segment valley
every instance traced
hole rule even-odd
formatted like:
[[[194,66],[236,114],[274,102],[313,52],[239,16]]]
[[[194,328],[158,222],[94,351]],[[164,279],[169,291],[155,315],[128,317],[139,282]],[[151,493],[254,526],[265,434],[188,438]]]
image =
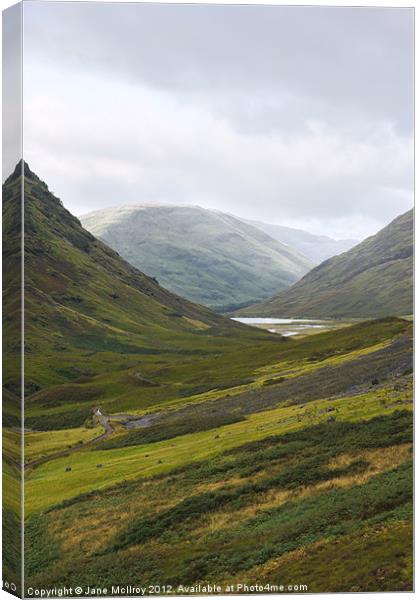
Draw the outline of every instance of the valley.
[[[397,313],[368,319],[355,316],[328,318],[265,317],[261,312],[244,322],[225,317],[166,290],[89,233],[25,164],[26,268],[25,275],[25,434],[24,438],[25,524],[25,575],[27,585],[42,588],[58,586],[111,587],[123,579],[144,585],[189,586],[240,581],[246,586],[261,582],[306,584],[309,592],[408,590],[412,588],[412,496],[413,322]],[[5,371],[4,437],[5,527],[17,531],[20,514],[19,346],[16,342],[16,307],[13,300],[19,256],[15,227],[20,179],[18,170],[5,182],[5,209],[8,243],[5,315],[7,367]],[[18,559],[11,553],[6,573],[17,573]],[[361,557],[355,568],[354,552]]]
[[[404,474],[411,457],[411,414],[412,402],[410,322],[396,319],[358,324],[335,331],[311,335],[287,342],[274,361],[251,371],[253,382],[189,397],[155,413],[106,415],[115,430],[104,440],[30,468],[25,476],[27,528],[34,542],[27,560],[34,570],[33,581],[38,585],[48,585],[60,575],[62,583],[72,584],[74,570],[87,584],[99,578],[104,586],[115,580],[119,561],[129,565],[131,574],[151,584],[155,567],[166,585],[177,585],[184,581],[199,582],[191,572],[191,561],[208,576],[224,583],[235,574],[250,585],[257,574],[272,571],[276,583],[289,567],[296,548],[306,547],[306,538],[291,545],[312,522],[321,528],[310,534],[320,553],[332,552],[338,542],[355,548],[361,534],[369,545],[365,547],[366,574],[359,582],[363,589],[380,589],[381,581],[370,576],[368,566],[380,552],[382,566],[392,572],[386,586],[400,585],[410,564],[410,538],[409,530],[410,480]],[[332,576],[311,574],[310,589],[317,589],[327,581],[328,589],[339,591],[355,579],[350,571],[338,581]],[[240,539],[256,535],[259,527],[276,533],[276,538],[264,535],[265,555],[259,555],[257,538],[240,552],[247,567],[237,566]],[[365,509],[377,484],[386,495],[388,477],[394,496],[384,501],[390,508],[383,515],[376,506]],[[354,507],[351,519],[334,520],[336,502]],[[141,427],[128,428],[130,417],[138,419],[140,414],[154,416]],[[48,530],[54,542],[51,553],[42,545],[43,532]],[[383,544],[375,518],[380,520],[382,535],[394,540],[392,550]],[[233,411],[233,421],[221,425],[216,419]],[[319,511],[331,520],[331,532],[323,526]],[[88,551],[88,572],[77,566],[79,559],[84,565]],[[281,516],[289,526],[273,527]],[[71,540],[83,540],[83,554]],[[396,570],[393,551],[398,553],[401,567]],[[61,530],[70,526],[71,536],[62,537]],[[39,567],[38,556],[45,556],[42,571]]]
[[[390,315],[411,315],[413,311],[413,227],[414,213],[412,209],[397,217],[381,230],[350,249],[319,264],[292,286],[269,299],[236,311],[237,317],[281,317],[323,319],[371,318]]]
[[[159,420],[131,429],[121,423],[131,415],[107,416],[115,429],[105,440],[29,469],[25,477],[27,530],[31,540],[27,556],[29,576],[34,585],[48,586],[59,577],[63,585],[75,584],[75,576],[87,586],[98,580],[104,586],[113,583],[123,563],[131,576],[151,585],[156,568],[162,585],[205,582],[215,578],[223,584],[235,576],[249,584],[267,572],[274,583],[280,582],[293,563],[292,573],[304,572],[310,590],[340,591],[357,584],[362,591],[410,586],[411,542],[410,534],[412,397],[410,323],[393,318],[312,335],[285,344],[291,346],[273,361],[252,371],[253,382],[184,399],[182,405],[159,410]],[[358,549],[364,556],[357,578],[352,569],[340,569],[340,577],[334,572],[305,571],[313,554],[333,558],[338,544],[349,552]],[[232,411],[237,420],[223,425],[207,420]],[[372,575],[371,568],[379,560],[381,577]],[[326,374],[336,387],[324,386]]]
[[[299,336],[305,336],[311,334],[327,331],[331,331],[361,321],[356,319],[349,320],[339,319],[304,319],[282,318],[258,317],[231,317],[236,321],[240,322],[244,324],[257,327],[268,331],[272,333],[280,334],[286,337]]]
[[[84,227],[119,253],[134,266],[158,280],[160,284],[172,292],[220,312],[227,312],[267,298],[295,282],[315,265],[314,261],[292,246],[272,237],[262,230],[232,215],[218,211],[205,209],[199,206],[155,205],[140,204],[104,209],[82,216],[81,220]]]

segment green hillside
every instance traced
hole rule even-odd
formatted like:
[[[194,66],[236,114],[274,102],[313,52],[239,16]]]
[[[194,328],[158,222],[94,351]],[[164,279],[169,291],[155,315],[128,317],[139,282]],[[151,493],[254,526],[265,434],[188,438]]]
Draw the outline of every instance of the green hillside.
[[[157,278],[160,284],[177,294],[220,311],[229,310],[267,298],[295,282],[315,264],[293,249],[282,244],[258,229],[230,215],[196,206],[140,206],[124,206],[96,211],[81,218],[84,227],[117,251],[129,262],[149,275]]]
[[[125,585],[143,587],[133,595],[196,594],[198,584],[218,585],[227,593],[281,592],[281,586],[300,585],[282,591],[318,592],[409,591],[413,585],[412,508],[412,400],[413,396],[412,323],[406,319],[391,317],[362,322],[330,331],[290,338],[243,326],[166,291],[88,233],[25,165],[25,432],[24,436],[25,522],[25,598],[30,590],[80,586],[84,597],[96,596],[98,586],[117,596],[132,595]],[[17,544],[6,546],[5,577],[16,577],[19,572],[20,470],[15,466],[21,451],[18,411],[19,378],[14,361],[19,355],[19,303],[13,300],[20,270],[14,267],[5,288],[5,389],[7,422],[3,421],[4,527]],[[18,169],[4,185],[4,230],[7,266],[19,267],[20,174]],[[262,590],[250,589],[258,583],[267,586]]]
[[[82,446],[62,457],[45,445],[46,461],[26,471],[26,572],[28,585],[45,588],[55,585],[112,587],[123,581],[141,582],[149,596],[157,582],[177,593],[192,592],[182,587],[208,582],[224,586],[240,584],[305,585],[301,592],[391,591],[412,589],[412,323],[401,319],[386,318],[279,344],[277,358],[267,359],[264,367],[249,368],[250,380],[245,384],[185,399],[182,408],[162,407],[144,426],[132,429],[113,416],[114,430],[105,441]],[[39,452],[40,431],[26,440],[30,451]],[[51,432],[57,444],[65,432]],[[230,361],[222,352],[219,361]]]
[[[296,284],[268,300],[237,312],[243,316],[302,317],[314,318],[363,317],[378,317],[390,315],[407,315],[413,313],[413,209],[394,220],[386,227],[345,253],[330,259],[313,269]]]
[[[196,376],[193,364],[229,352],[241,355],[244,365],[253,360],[250,350],[255,347],[260,349],[262,360],[266,353],[274,353],[281,338],[239,324],[172,294],[126,262],[116,253],[82,228],[78,220],[69,213],[41,180],[25,166],[25,384],[27,424],[42,428],[79,427],[91,412],[92,404],[103,401],[121,408],[133,407],[140,408],[168,398],[186,397],[200,385],[204,389],[224,385],[226,377],[231,381],[233,375],[222,368],[208,369],[205,382]],[[4,387],[7,392],[10,420],[18,415],[17,398],[19,394],[19,297],[16,292],[17,278],[5,278],[5,319],[8,360],[4,371]],[[12,273],[19,273],[19,197],[20,177],[18,168],[4,185],[4,239],[10,243],[6,259]],[[161,373],[164,384],[149,379],[148,371],[158,366],[173,367],[173,374]],[[187,381],[181,383],[176,368],[177,363],[189,364]],[[240,380],[247,372],[247,366],[239,366],[235,376]]]

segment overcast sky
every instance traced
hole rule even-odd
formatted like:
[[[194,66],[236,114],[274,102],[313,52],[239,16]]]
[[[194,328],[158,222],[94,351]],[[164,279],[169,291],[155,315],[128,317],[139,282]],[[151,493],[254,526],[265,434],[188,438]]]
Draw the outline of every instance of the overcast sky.
[[[362,239],[413,205],[413,12],[409,9],[155,5],[26,2],[24,6],[25,59],[24,80],[25,129],[24,152],[29,164],[76,216],[106,206],[131,203],[191,203],[273,223],[295,226],[317,233]]]

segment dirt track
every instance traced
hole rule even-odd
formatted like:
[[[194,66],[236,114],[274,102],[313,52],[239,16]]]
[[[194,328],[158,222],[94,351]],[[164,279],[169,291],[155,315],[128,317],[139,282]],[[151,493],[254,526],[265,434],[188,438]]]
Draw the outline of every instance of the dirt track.
[[[80,445],[45,456],[28,462],[24,466],[24,470],[34,468],[40,465],[60,457],[68,456],[73,453],[81,450],[87,446],[94,444],[105,439],[114,432],[114,428],[110,421],[110,417],[106,415],[100,414],[100,416],[97,415],[97,422],[106,430],[102,434]],[[117,415],[118,418],[121,415]]]

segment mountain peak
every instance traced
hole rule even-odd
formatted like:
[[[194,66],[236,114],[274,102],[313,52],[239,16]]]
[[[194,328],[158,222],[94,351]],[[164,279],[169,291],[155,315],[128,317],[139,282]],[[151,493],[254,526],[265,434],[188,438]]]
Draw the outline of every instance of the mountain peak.
[[[314,265],[311,261],[254,227],[231,215],[193,205],[142,206],[106,208],[81,217],[83,226],[112,247],[130,263],[157,279],[165,288],[190,300],[223,312],[227,312],[265,298],[294,283]]]
[[[35,181],[40,181],[37,175],[33,172],[31,170],[27,162],[22,159],[20,159],[16,165],[13,171],[5,181],[5,183],[9,183],[16,180],[21,177],[23,171],[24,177],[30,180]]]

